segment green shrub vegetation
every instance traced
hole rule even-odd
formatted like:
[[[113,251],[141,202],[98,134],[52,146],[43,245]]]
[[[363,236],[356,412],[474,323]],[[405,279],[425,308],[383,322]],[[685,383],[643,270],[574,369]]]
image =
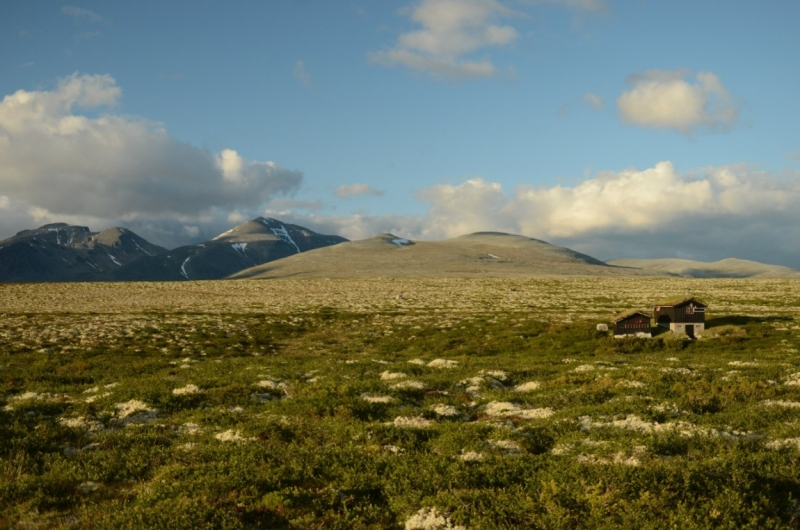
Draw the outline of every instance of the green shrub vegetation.
[[[471,529],[672,528],[800,528],[800,329],[791,316],[773,314],[765,308],[758,316],[729,315],[710,320],[708,336],[691,342],[664,332],[651,339],[615,339],[595,329],[596,318],[561,322],[524,312],[343,311],[328,305],[287,314],[208,314],[149,312],[125,314],[4,314],[0,339],[0,528],[402,528],[420,510],[434,508],[447,524]]]

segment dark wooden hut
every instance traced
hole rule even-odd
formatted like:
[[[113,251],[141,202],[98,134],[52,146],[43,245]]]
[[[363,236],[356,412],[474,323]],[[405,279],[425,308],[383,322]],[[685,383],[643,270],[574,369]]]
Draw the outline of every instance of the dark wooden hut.
[[[646,336],[651,336],[651,315],[639,310],[635,310],[626,312],[616,316],[613,320],[614,326],[614,336],[636,335],[641,336],[642,333]]]
[[[657,326],[667,328],[678,334],[684,334],[690,337],[694,337],[705,330],[705,316],[707,304],[690,296],[684,296],[663,300],[654,305],[654,316]]]

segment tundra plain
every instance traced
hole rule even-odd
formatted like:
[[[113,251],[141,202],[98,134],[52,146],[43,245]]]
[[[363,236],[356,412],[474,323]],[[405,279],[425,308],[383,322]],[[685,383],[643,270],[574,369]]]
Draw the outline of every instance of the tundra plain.
[[[621,278],[395,278],[137,283],[6,284],[0,287],[0,527],[41,528],[796,528],[800,523],[800,282],[791,280],[707,280],[649,277]],[[688,291],[710,305],[707,336],[692,342],[663,332],[654,338],[615,340],[594,327],[624,309],[648,309],[656,300]]]

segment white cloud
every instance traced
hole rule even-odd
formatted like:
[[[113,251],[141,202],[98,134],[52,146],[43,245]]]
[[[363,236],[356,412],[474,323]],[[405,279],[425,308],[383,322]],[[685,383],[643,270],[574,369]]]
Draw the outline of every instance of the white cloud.
[[[489,47],[503,47],[512,43],[519,37],[515,27],[499,23],[502,18],[521,15],[496,0],[421,0],[410,13],[410,19],[422,28],[399,35],[396,45],[388,50],[369,53],[368,57],[375,62],[386,66],[401,65],[409,68],[428,72],[438,78],[454,78],[487,77],[495,74],[496,68],[489,59],[471,59],[466,56]]]
[[[282,168],[273,162],[249,161],[230,148],[216,155],[171,138],[162,125],[138,118],[101,113],[98,117],[81,114],[80,109],[92,109],[94,113],[113,107],[122,95],[112,76],[72,74],[51,91],[18,91],[0,100],[0,187],[5,195],[56,216],[79,216],[98,219],[183,219],[184,224],[205,216],[218,217],[221,211],[258,208],[277,194],[293,192],[301,185],[301,173]]]
[[[654,70],[634,75],[628,79],[633,88],[619,96],[617,104],[621,119],[626,122],[646,127],[672,129],[688,134],[699,128],[718,130],[727,130],[735,124],[739,116],[739,111],[733,97],[715,74],[707,72],[699,72],[692,77],[690,72],[685,70],[669,71]]]
[[[604,101],[602,97],[597,95],[593,93],[586,93],[583,98],[583,100],[586,104],[595,109],[602,109],[604,106]]]
[[[356,196],[380,196],[385,195],[383,191],[374,188],[370,185],[361,183],[356,183],[358,184],[343,185],[336,189],[334,193],[337,197],[344,198],[348,198]]]
[[[298,60],[295,64],[293,71],[293,77],[306,87],[311,87],[313,83],[312,77],[306,68],[304,61]]]
[[[6,196],[0,196],[0,209],[5,209],[9,206],[10,202],[9,198]]]
[[[61,12],[66,15],[71,16],[76,18],[85,19],[92,22],[98,22],[103,18],[95,12],[91,10],[73,6],[68,5],[61,8]]]
[[[294,215],[291,221],[325,233],[337,233],[351,239],[361,239],[384,231],[412,239],[437,240],[479,231],[498,231],[525,235],[572,248],[602,259],[621,257],[686,257],[703,260],[716,260],[731,256],[798,267],[796,243],[800,233],[800,175],[780,177],[742,165],[705,168],[696,172],[682,174],[668,161],[643,170],[629,169],[617,172],[602,172],[575,186],[522,186],[507,194],[501,184],[480,178],[472,178],[460,184],[440,184],[421,190],[416,196],[430,206],[425,216],[360,215],[346,216]]]

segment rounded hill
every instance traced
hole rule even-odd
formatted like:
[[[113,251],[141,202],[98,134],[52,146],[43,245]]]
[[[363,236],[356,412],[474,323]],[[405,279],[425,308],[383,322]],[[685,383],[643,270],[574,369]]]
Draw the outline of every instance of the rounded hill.
[[[479,232],[441,241],[414,241],[386,233],[362,240],[347,242],[299,254],[247,269],[235,274],[230,278],[304,278],[403,277],[495,277],[518,276],[580,275],[597,276],[638,275],[655,276],[663,273],[607,265],[601,261],[573,250],[523,236],[494,232]]]

